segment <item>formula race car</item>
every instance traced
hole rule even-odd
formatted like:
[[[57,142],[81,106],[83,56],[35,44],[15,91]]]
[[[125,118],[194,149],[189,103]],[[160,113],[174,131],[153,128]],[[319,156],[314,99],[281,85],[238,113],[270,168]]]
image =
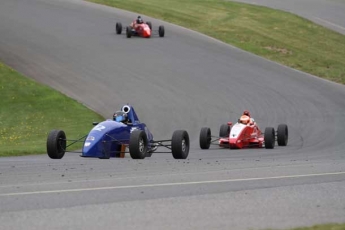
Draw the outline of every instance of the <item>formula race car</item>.
[[[127,38],[131,38],[133,36],[137,36],[145,38],[149,38],[152,36],[157,34],[158,32],[159,37],[164,37],[165,33],[165,31],[164,26],[160,25],[158,28],[158,30],[153,30],[152,28],[152,24],[151,22],[147,22],[145,23],[139,24],[134,28],[130,26],[127,26],[125,31],[126,33]],[[115,28],[116,34],[122,34],[122,24],[119,22],[117,22]]]
[[[277,133],[273,127],[266,127],[263,134],[256,124],[249,125],[238,122],[233,125],[231,121],[226,124],[221,125],[218,138],[217,136],[212,136],[210,128],[206,127],[203,127],[200,132],[199,140],[201,149],[209,149],[210,145],[213,144],[217,145],[220,147],[233,149],[252,148],[260,148],[273,149],[275,145],[276,140],[279,146],[286,146],[288,141],[288,128],[286,124],[282,124],[278,125]]]
[[[90,157],[104,159],[108,159],[111,157],[119,157],[123,158],[128,146],[130,155],[134,159],[143,159],[146,157],[151,157],[152,153],[156,151],[158,147],[164,147],[170,150],[175,159],[187,159],[189,152],[189,136],[186,130],[178,130],[173,133],[171,140],[154,140],[152,133],[150,132],[145,124],[140,122],[139,119],[132,106],[128,105],[124,105],[119,112],[122,116],[117,116],[115,120],[109,119],[99,123],[94,121],[93,125],[95,125],[87,135],[75,140],[68,140],[64,131],[60,130],[53,130],[48,134],[47,143],[47,153],[50,158],[55,159],[61,159],[67,151],[67,148],[76,143],[81,142],[83,143],[81,154],[82,157]],[[126,117],[126,123],[119,119],[118,118]]]

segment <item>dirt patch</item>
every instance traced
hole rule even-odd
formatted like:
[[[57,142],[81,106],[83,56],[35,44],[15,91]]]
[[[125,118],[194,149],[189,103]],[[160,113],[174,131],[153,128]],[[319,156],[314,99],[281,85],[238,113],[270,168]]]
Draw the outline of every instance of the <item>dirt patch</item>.
[[[269,46],[267,46],[263,48],[265,48],[265,49],[274,51],[279,52],[283,54],[287,54],[291,55],[292,53],[292,52],[284,48],[280,48]]]

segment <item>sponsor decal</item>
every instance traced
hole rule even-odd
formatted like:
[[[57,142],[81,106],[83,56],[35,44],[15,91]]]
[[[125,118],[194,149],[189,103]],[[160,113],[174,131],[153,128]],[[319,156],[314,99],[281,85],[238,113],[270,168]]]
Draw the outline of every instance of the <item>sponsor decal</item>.
[[[88,136],[86,140],[89,141],[94,141],[95,139],[96,138],[92,136]]]
[[[130,131],[130,133],[131,133],[136,130],[141,130],[137,127],[132,127]]]
[[[106,128],[106,127],[102,125],[98,125],[94,127],[93,130],[101,131]]]

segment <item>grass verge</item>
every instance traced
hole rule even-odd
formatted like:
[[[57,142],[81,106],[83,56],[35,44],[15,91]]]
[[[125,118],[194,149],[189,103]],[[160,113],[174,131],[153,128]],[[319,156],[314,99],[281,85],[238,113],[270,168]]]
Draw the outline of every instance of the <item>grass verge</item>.
[[[200,32],[258,55],[266,58],[305,72],[340,83],[345,84],[345,36],[332,31],[293,14],[288,13],[263,7],[221,0],[147,0],[143,1],[139,0],[88,0],[93,2],[107,5],[135,12],[164,20]]]
[[[345,224],[326,224],[322,225],[317,225],[310,227],[305,227],[290,229],[293,230],[345,230]]]
[[[92,127],[92,121],[98,121],[103,120],[103,118],[76,101],[65,96],[58,92],[40,84],[23,76],[1,63],[0,64],[0,93],[1,97],[0,104],[0,156],[10,156],[46,153],[46,141],[48,133],[51,129],[59,128],[63,128],[69,137],[77,137],[87,134]],[[75,149],[81,147],[76,145]]]

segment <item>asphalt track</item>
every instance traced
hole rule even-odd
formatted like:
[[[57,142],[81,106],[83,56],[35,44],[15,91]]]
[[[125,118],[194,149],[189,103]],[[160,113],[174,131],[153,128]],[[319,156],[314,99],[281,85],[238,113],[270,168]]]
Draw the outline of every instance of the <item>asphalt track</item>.
[[[2,0],[0,4],[0,60],[32,78],[63,92],[108,117],[124,103],[131,103],[156,137],[169,138],[174,129],[187,129],[192,141],[192,148],[188,160],[174,160],[170,154],[156,154],[142,161],[133,160],[129,158],[104,160],[79,158],[76,154],[69,154],[61,160],[52,160],[45,156],[0,158],[0,229],[206,229],[245,229],[284,228],[330,222],[345,222],[345,141],[345,87],[271,62],[197,33],[150,18],[154,26],[165,24],[166,38],[138,39],[114,35],[114,23],[119,20],[125,24],[134,18],[135,14],[77,0]],[[219,150],[201,151],[198,146],[199,129],[203,126],[210,126],[216,135],[221,124],[229,120],[235,121],[244,109],[248,109],[261,127],[271,126],[276,127],[280,123],[288,123],[290,139],[287,147],[278,147],[273,150],[258,149],[233,151]]]
[[[260,5],[276,9],[282,10],[296,14],[300,16],[308,19],[314,22],[329,28],[340,33],[345,34],[345,0],[235,0],[235,1],[253,4]]]

